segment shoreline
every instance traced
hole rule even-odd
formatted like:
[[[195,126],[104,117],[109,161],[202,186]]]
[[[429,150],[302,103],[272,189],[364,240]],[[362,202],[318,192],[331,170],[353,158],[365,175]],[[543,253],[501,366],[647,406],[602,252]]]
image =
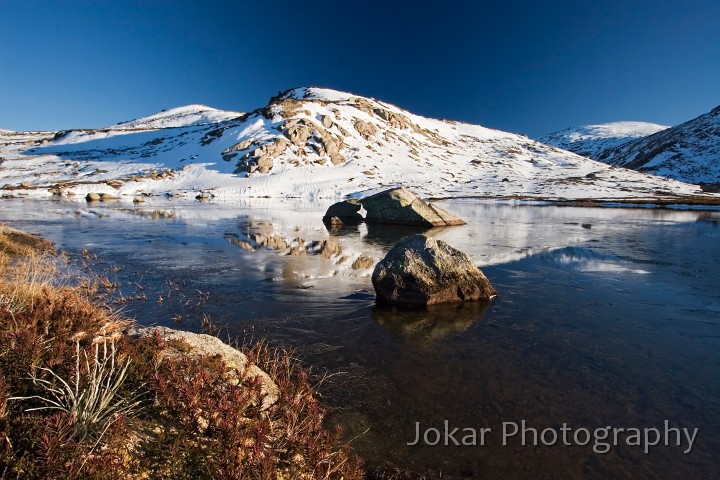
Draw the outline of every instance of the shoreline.
[[[634,197],[607,198],[579,198],[573,199],[552,197],[511,195],[507,196],[485,195],[433,196],[423,197],[429,202],[475,202],[488,204],[548,207],[615,208],[638,208],[684,210],[720,210],[720,194],[705,194],[693,196]],[[155,200],[177,200],[185,202],[225,205],[231,206],[236,203],[254,202],[254,201],[283,203],[290,202],[308,202],[321,204],[341,201],[350,198],[359,198],[357,194],[324,197],[316,196],[285,196],[273,197],[268,195],[248,196],[216,196],[212,194],[204,195],[198,192],[173,192],[154,194],[136,195],[122,194],[109,196],[105,199],[91,200],[80,194],[70,194],[60,195],[48,192],[47,195],[37,195],[26,193],[27,189],[18,194],[0,194],[0,200],[26,199],[35,200],[63,201],[96,205],[116,203],[138,204],[151,203]],[[2,190],[16,192],[24,187],[6,187]]]

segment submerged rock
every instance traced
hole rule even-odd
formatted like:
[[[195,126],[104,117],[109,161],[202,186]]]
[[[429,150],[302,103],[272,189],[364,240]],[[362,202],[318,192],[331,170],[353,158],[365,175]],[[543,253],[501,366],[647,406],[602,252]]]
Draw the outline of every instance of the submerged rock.
[[[398,305],[415,306],[423,306],[447,303],[470,301],[489,301],[498,294],[470,256],[454,248],[442,241],[431,238],[425,235],[415,235],[396,244],[376,266],[372,275],[372,281],[377,297],[378,302]]]
[[[376,305],[372,310],[372,318],[380,325],[400,335],[420,340],[432,341],[465,331],[482,317],[489,304],[481,302],[465,302],[449,304],[432,305],[422,309],[409,309],[402,306]]]
[[[363,218],[359,212],[361,205],[356,199],[349,199],[334,204],[329,207],[323,218],[323,222],[334,225],[355,224],[362,222]]]
[[[423,226],[429,227],[434,226],[443,226],[462,225],[466,222],[435,205],[427,203],[404,187],[398,187],[364,198],[360,202],[367,212],[365,219],[367,223],[376,223]]]

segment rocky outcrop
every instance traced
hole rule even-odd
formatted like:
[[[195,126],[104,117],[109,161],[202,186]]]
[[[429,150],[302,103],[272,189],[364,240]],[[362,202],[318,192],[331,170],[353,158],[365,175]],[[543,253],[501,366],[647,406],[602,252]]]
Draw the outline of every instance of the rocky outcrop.
[[[290,119],[281,128],[282,132],[289,140],[293,144],[297,146],[305,144],[310,136],[312,131],[310,126],[307,124],[313,124],[305,119]]]
[[[368,140],[372,139],[377,133],[377,130],[374,124],[357,119],[354,123],[354,127],[363,139]]]
[[[323,223],[334,225],[353,224],[357,224],[363,221],[363,217],[359,213],[361,206],[360,202],[354,199],[348,199],[334,204],[329,207],[323,219]]]
[[[288,145],[287,139],[281,137],[276,137],[271,143],[267,143],[251,150],[244,155],[237,164],[236,173],[244,172],[253,173],[257,171],[260,173],[268,173],[273,168],[274,164],[273,159],[284,153]],[[226,160],[230,160],[234,154],[232,149],[242,150],[254,146],[255,142],[248,143],[246,141],[238,144],[223,152],[223,156]]]
[[[227,368],[227,382],[235,383],[248,378],[257,377],[261,383],[260,394],[261,409],[265,409],[275,403],[279,397],[279,389],[275,383],[268,374],[255,365],[250,364],[246,356],[236,349],[224,343],[216,337],[209,335],[176,330],[165,327],[147,327],[133,329],[128,333],[132,337],[139,338],[156,335],[165,341],[166,349],[158,353],[161,362],[166,358],[171,358],[182,355],[205,357],[219,357],[225,364]],[[180,341],[184,348],[176,348],[171,341]]]
[[[398,187],[365,198],[360,201],[367,212],[365,219],[367,223],[378,223],[402,225],[411,225],[428,227],[435,226],[445,226],[462,225],[466,222],[435,205],[426,203],[404,187]]]
[[[376,265],[372,275],[372,281],[379,303],[409,306],[423,306],[466,301],[480,301],[487,302],[498,294],[481,271],[470,257],[444,242],[422,235],[415,235],[400,242],[391,249],[383,260]]]
[[[332,118],[328,115],[322,115],[321,120],[322,125],[327,129],[331,128],[333,126],[334,122]]]
[[[328,160],[334,165],[340,165],[346,161],[346,157],[340,153],[345,143],[341,136],[332,133],[328,130],[335,126],[331,117],[324,114],[320,119],[320,124],[308,118],[289,118],[279,128],[281,135],[264,144],[257,140],[240,142],[222,152],[223,158],[228,161],[234,158],[240,151],[247,150],[237,163],[237,167],[234,173],[240,173],[245,172],[250,175],[256,172],[262,174],[269,173],[278,162],[281,166],[285,157],[289,158],[288,164],[298,166],[302,164],[314,163],[324,165]],[[282,111],[289,115],[297,113],[290,106],[283,103]],[[303,111],[303,115],[311,115],[310,111]],[[312,155],[319,157],[313,160],[307,157]],[[272,111],[267,114],[272,115]]]

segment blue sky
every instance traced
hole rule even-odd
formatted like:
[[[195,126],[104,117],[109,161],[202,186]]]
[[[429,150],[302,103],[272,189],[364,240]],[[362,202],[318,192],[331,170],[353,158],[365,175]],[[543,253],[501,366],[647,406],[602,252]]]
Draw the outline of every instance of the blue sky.
[[[458,120],[535,136],[575,125],[622,120],[641,120],[674,125],[706,112],[720,104],[720,3],[716,0],[478,1],[283,1],[70,1],[0,0],[0,127],[15,130],[102,127],[177,106],[199,103],[227,110],[247,111],[263,106],[278,90],[314,84],[384,100],[425,116]]]

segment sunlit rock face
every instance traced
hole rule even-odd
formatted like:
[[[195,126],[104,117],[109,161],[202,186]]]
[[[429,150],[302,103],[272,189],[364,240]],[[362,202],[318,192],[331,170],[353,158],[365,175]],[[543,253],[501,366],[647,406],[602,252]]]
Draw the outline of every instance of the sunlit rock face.
[[[427,203],[404,187],[398,187],[366,197],[360,201],[367,212],[365,219],[368,223],[377,223],[401,225],[412,225],[428,227],[462,225],[467,222],[434,205]]]

